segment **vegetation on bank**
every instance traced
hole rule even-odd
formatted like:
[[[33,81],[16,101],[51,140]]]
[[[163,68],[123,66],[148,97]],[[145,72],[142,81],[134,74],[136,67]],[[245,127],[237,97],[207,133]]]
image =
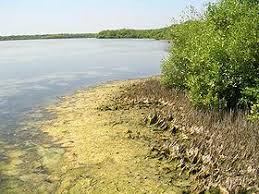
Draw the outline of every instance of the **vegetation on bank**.
[[[95,38],[144,38],[167,39],[173,40],[170,55],[162,65],[162,81],[156,78],[148,80],[136,81],[129,85],[110,86],[111,90],[103,87],[96,92],[85,93],[81,92],[67,99],[58,107],[53,109],[59,116],[45,127],[45,131],[58,139],[63,139],[62,146],[68,146],[71,150],[70,156],[73,160],[73,165],[80,164],[79,170],[84,169],[77,174],[72,171],[56,181],[60,186],[59,190],[76,191],[109,189],[114,193],[119,189],[123,191],[141,188],[154,191],[154,184],[166,182],[166,189],[176,185],[183,189],[183,193],[259,193],[259,165],[259,87],[258,38],[259,4],[257,0],[223,0],[209,6],[202,18],[188,21],[173,27],[157,30],[112,30],[100,32]],[[147,166],[151,160],[143,160],[145,154],[135,157],[136,152],[144,150],[145,146],[140,149],[139,140],[150,146],[150,153],[147,158],[155,158],[162,162],[169,162],[166,166],[158,164],[158,168]],[[252,113],[247,121],[247,109]],[[124,133],[131,142],[122,138]],[[92,177],[101,178],[95,181]],[[145,181],[150,183],[147,188]],[[134,173],[124,175],[130,171]],[[113,181],[117,183],[110,186]],[[76,177],[71,178],[71,174]],[[91,167],[89,172],[89,163]]]
[[[83,33],[79,34],[54,34],[36,35],[20,35],[4,36],[0,36],[0,41],[15,40],[29,40],[46,39],[62,39],[79,38],[95,38],[96,36],[96,34],[92,33]]]
[[[163,40],[167,40],[171,39],[171,31],[172,25],[171,27],[167,27],[158,29],[142,30],[128,29],[112,30],[108,30],[102,31],[97,34],[97,38],[102,39],[116,39],[125,38],[144,39],[150,39]]]
[[[142,135],[149,141],[151,156],[160,160],[170,161],[172,165],[166,169],[165,173],[171,177],[171,183],[177,178],[191,181],[188,189],[185,193],[213,193],[217,194],[224,193],[250,194],[259,192],[258,182],[259,183],[258,171],[259,155],[259,121],[251,122],[247,121],[246,115],[239,111],[233,120],[234,112],[226,112],[223,114],[216,111],[202,111],[194,107],[188,99],[183,91],[175,89],[169,89],[160,84],[161,80],[152,77],[151,79],[139,81],[129,86],[124,87],[121,96],[115,99],[113,105],[105,109],[112,111],[123,109],[128,110],[144,110],[143,119],[142,123],[146,125],[155,135],[150,138],[146,138],[147,133]],[[138,137],[138,135],[130,134],[134,137]]]
[[[111,39],[115,38],[156,39],[172,40],[171,54],[162,65],[162,83],[167,86],[181,89],[187,91],[189,98],[193,104],[199,107],[224,110],[227,109],[241,109],[251,111],[250,119],[255,120],[259,118],[259,66],[258,57],[259,39],[258,37],[259,27],[258,23],[259,19],[259,4],[257,0],[222,0],[217,3],[209,5],[207,10],[201,18],[197,19],[192,19],[182,23],[168,27],[158,29],[142,30],[126,29],[102,31],[96,34],[91,33],[79,34],[60,34],[38,35],[12,36],[1,36],[0,40],[18,40],[41,39],[85,38]]]
[[[158,29],[142,30],[127,29],[113,30],[108,30],[102,31],[98,33],[91,33],[71,34],[56,34],[36,35],[26,35],[0,36],[0,41],[11,40],[24,40],[45,39],[59,39],[80,38],[87,38],[108,39],[120,39],[124,38],[143,39],[152,39],[163,40],[167,40],[171,39],[171,27],[167,27]]]
[[[259,45],[259,27],[258,23],[259,19],[259,2],[256,0],[221,0],[220,2],[210,5],[202,18],[182,23],[172,29],[172,35],[173,45],[171,49],[171,53],[167,60],[162,64],[162,83],[168,86],[181,89],[186,90],[191,101],[195,105],[212,109],[240,109],[251,110],[252,116],[250,118],[254,120],[259,118],[259,59],[258,51]]]

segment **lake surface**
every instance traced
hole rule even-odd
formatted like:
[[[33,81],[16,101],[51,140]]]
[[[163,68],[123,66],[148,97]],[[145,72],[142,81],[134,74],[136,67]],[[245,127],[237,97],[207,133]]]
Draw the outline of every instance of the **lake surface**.
[[[23,179],[21,184],[21,174],[30,174],[29,170],[31,161],[37,160],[36,152],[32,151],[35,146],[47,141],[47,137],[43,140],[46,135],[41,133],[38,129],[26,127],[26,121],[31,119],[30,114],[49,104],[56,102],[58,96],[68,95],[79,89],[109,81],[125,79],[138,78],[159,74],[161,60],[167,55],[168,43],[164,41],[140,40],[107,40],[85,39],[67,39],[63,40],[42,40],[20,41],[12,41],[0,42],[0,187],[6,187],[2,192],[11,187],[11,190],[19,187],[26,182],[30,182],[31,178]],[[39,118],[43,117],[44,113],[40,111]],[[20,164],[12,166],[14,160]],[[38,120],[37,115],[33,119]],[[25,166],[24,161],[28,161]]]
[[[145,40],[107,40],[85,39],[69,39],[67,40],[41,40],[0,42],[0,111],[1,125],[8,118],[14,114],[24,111],[51,101],[55,100],[57,96],[68,94],[77,89],[91,85],[111,80],[135,78],[158,74],[160,70],[160,63],[167,53],[168,44],[166,42]]]

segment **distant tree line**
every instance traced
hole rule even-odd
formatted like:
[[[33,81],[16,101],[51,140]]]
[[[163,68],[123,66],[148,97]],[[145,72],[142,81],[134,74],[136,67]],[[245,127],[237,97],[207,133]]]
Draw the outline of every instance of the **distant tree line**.
[[[95,38],[96,36],[96,34],[92,33],[83,33],[79,34],[54,34],[36,35],[20,35],[4,36],[0,36],[0,41],[15,40],[29,40],[46,39],[62,39],[79,38]]]
[[[87,38],[108,39],[120,39],[124,38],[145,39],[152,39],[163,40],[167,40],[171,39],[171,27],[166,27],[164,28],[157,29],[141,30],[128,29],[112,30],[108,30],[102,31],[98,33],[91,33],[71,34],[54,34],[34,35],[20,35],[4,36],[0,36],[0,41],[15,40],[25,40],[46,39],[59,39],[80,38]]]
[[[171,39],[171,27],[166,27],[164,28],[157,29],[143,30],[128,29],[112,30],[108,30],[102,31],[97,34],[96,38],[103,39],[116,39],[125,38],[144,39],[148,39],[167,40]]]

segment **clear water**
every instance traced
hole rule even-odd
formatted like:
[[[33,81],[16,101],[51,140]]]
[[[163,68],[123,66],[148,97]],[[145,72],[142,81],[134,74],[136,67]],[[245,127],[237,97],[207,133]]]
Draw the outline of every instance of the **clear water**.
[[[1,166],[7,164],[10,159],[7,153],[9,153],[17,149],[21,150],[26,153],[33,145],[48,141],[48,137],[36,129],[28,128],[24,129],[26,119],[30,113],[45,106],[56,101],[58,96],[68,95],[78,89],[108,81],[115,80],[137,78],[159,74],[161,60],[167,55],[168,43],[163,41],[141,40],[107,40],[85,39],[68,39],[64,40],[42,40],[20,41],[12,41],[0,42],[0,182],[0,186],[9,183],[11,179],[16,178],[17,174],[6,176],[4,172],[5,168]],[[36,156],[32,157],[33,151],[30,151],[30,156],[26,156],[28,161],[32,158],[36,160]],[[23,173],[27,172],[25,167],[23,167]],[[45,113],[41,112],[41,116]],[[1,169],[3,174],[1,176]]]

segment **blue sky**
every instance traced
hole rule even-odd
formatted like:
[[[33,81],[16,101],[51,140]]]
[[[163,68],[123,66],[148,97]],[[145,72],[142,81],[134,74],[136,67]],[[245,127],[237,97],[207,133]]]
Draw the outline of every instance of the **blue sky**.
[[[104,29],[131,28],[155,28],[172,24],[173,18],[178,18],[181,13],[188,5],[192,5],[201,10],[209,0],[0,0],[0,35],[23,34],[34,34],[57,33],[62,33],[97,32]]]

